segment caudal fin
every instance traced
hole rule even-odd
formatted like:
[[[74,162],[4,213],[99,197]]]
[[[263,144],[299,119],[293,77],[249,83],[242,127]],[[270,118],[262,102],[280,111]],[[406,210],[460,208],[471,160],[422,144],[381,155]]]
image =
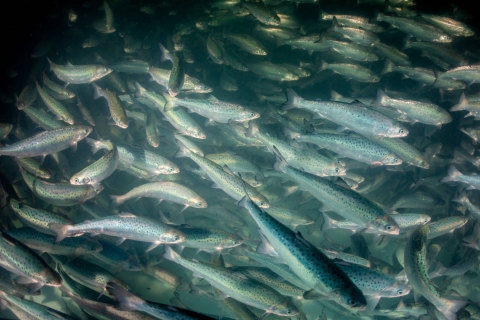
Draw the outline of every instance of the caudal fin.
[[[463,91],[460,97],[459,102],[451,108],[450,107],[450,111],[460,111],[465,110],[465,106],[467,106],[469,102],[468,101],[465,95]]]
[[[165,246],[164,249],[163,257],[168,260],[176,262],[180,256],[180,255],[173,250],[170,246]]]
[[[48,226],[51,231],[55,233],[57,237],[56,238],[55,242],[57,243],[61,241],[65,238],[68,237],[68,231],[70,226],[68,225],[56,223],[50,223]]]
[[[377,90],[377,95],[376,99],[372,104],[373,107],[381,107],[385,106],[386,101],[388,98],[388,97],[384,91],[380,89]]]
[[[382,76],[384,74],[390,73],[394,71],[394,63],[387,59],[385,61],[384,67],[381,72]]]
[[[111,208],[115,208],[122,204],[124,201],[122,197],[121,196],[111,195],[110,196],[111,202],[109,206]]]
[[[336,221],[330,217],[324,212],[322,212],[323,217],[324,221],[321,227],[322,232],[323,231],[337,228],[335,224]]]
[[[282,106],[281,110],[285,110],[290,109],[298,107],[297,106],[298,101],[303,100],[300,96],[298,96],[294,90],[290,88],[288,88],[287,91],[287,102]]]
[[[458,318],[456,313],[470,303],[467,301],[455,300],[451,300],[443,298],[441,299],[442,303],[435,307],[449,320],[457,320]]]
[[[54,63],[47,57],[46,57],[49,64],[49,70],[52,71],[54,66]]]
[[[143,97],[144,95],[146,90],[136,81],[135,82],[135,86],[137,90],[136,95],[138,97]]]
[[[128,290],[113,282],[108,282],[106,288],[109,294],[115,297],[118,303],[116,308],[123,311],[132,311],[139,310],[139,306],[140,306],[146,302],[144,300],[129,292]]]
[[[91,148],[91,152],[94,154],[103,148],[101,141],[99,141],[89,138],[85,138],[85,140],[90,147]]]
[[[287,161],[285,160],[279,151],[276,146],[273,146],[274,152],[276,159],[276,161],[273,166],[276,171],[285,172],[285,169],[288,165]]]
[[[467,201],[468,201],[468,199],[467,195],[465,191],[462,191],[459,195],[451,200],[451,201],[461,203],[463,204],[464,203]]]
[[[458,177],[462,176],[462,172],[461,174],[453,165],[451,165],[448,170],[448,176],[445,177],[440,180],[441,183],[446,182],[458,181]]]
[[[159,42],[159,46],[161,53],[161,61],[164,61],[169,60],[173,62],[173,58],[171,53],[161,44]]]
[[[180,140],[176,139],[176,142],[180,150],[175,155],[176,158],[184,157],[188,157],[191,152]]]
[[[94,92],[93,93],[93,98],[95,99],[99,99],[97,98],[101,97],[100,92],[101,88],[97,85],[98,84],[92,83],[92,87]]]

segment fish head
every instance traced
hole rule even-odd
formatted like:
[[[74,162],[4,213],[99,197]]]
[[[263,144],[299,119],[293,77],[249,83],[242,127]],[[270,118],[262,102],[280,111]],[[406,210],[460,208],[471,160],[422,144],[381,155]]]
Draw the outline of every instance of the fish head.
[[[453,37],[447,34],[441,34],[438,38],[438,42],[447,43],[448,43],[452,42],[453,38]]]
[[[231,234],[223,241],[219,249],[228,248],[232,248],[243,244],[244,242],[243,238],[235,234]]]
[[[252,51],[252,54],[257,55],[267,55],[267,52],[261,48],[259,48],[257,49]]]
[[[172,163],[170,163],[161,167],[158,173],[159,174],[175,174],[180,172],[180,171],[179,167]]]
[[[190,206],[196,208],[207,208],[208,206],[207,202],[202,197],[198,196],[199,197],[195,197],[188,200],[188,206]]]
[[[402,164],[403,161],[396,155],[392,153],[387,155],[383,158],[381,159],[381,163],[384,165],[398,165]]]
[[[45,169],[40,169],[42,170],[36,170],[35,175],[38,177],[40,177],[44,179],[50,179],[51,177],[51,173]]]
[[[86,176],[79,175],[75,175],[70,178],[70,184],[75,185],[82,185],[89,184],[91,181],[90,177]]]
[[[165,243],[172,244],[184,242],[186,238],[185,234],[178,230],[173,228],[161,234],[160,239],[161,243]]]
[[[102,245],[97,240],[88,238],[85,238],[85,241],[75,248],[75,255],[91,254],[102,251],[103,249]]]
[[[326,166],[322,169],[322,176],[345,176],[346,174],[346,169],[342,166],[341,166],[337,163],[335,162]]]
[[[47,267],[40,274],[41,277],[43,281],[44,285],[49,286],[56,287],[60,287],[62,284],[62,279],[60,275],[55,271],[54,270]]]
[[[385,136],[393,138],[394,137],[404,137],[408,135],[408,130],[402,126],[398,124],[397,125],[393,125],[387,129],[386,134]]]
[[[271,313],[281,316],[286,316],[286,317],[299,315],[300,311],[299,310],[292,301],[285,299],[285,302],[279,305],[275,305],[270,307],[268,311]]]
[[[113,71],[111,68],[102,65],[98,65],[95,70],[96,78],[97,79],[101,78],[109,74]]]
[[[138,259],[133,256],[131,256],[125,261],[124,262],[122,266],[122,269],[128,271],[141,271],[142,269],[142,267]]]
[[[429,169],[429,164],[426,159],[425,159],[422,157],[417,157],[416,162],[416,166],[417,166],[424,169]]]
[[[361,310],[365,310],[367,303],[365,297],[359,288],[352,284],[352,286],[345,288],[338,289],[331,292],[327,295],[333,300],[342,305],[350,309]]]
[[[286,73],[282,80],[289,81],[294,81],[299,80],[299,76],[295,74],[291,73],[287,73],[287,75]]]
[[[260,113],[254,111],[248,110],[247,110],[243,112],[242,113],[240,117],[242,120],[243,121],[253,120],[258,118],[260,117]]]
[[[407,295],[410,293],[411,289],[407,282],[401,281],[396,281],[393,285],[388,287],[383,290],[382,291],[382,297],[388,297],[392,298],[395,297],[399,297]]]
[[[206,139],[206,135],[202,130],[198,128],[195,128],[191,127],[193,128],[188,128],[186,132],[188,136],[190,136],[199,139]]]
[[[270,204],[268,200],[262,195],[257,195],[259,196],[255,196],[251,197],[251,199],[258,207],[263,208],[265,209],[270,207]]]
[[[199,83],[194,86],[194,91],[197,93],[209,93],[213,91],[214,90],[210,87],[206,85]]]
[[[375,219],[373,223],[369,226],[382,234],[397,235],[400,233],[400,228],[395,220],[390,216],[386,214],[382,217],[379,217]]]
[[[74,136],[74,143],[75,143],[83,139],[89,135],[92,132],[93,128],[89,126],[78,126],[78,128]]]

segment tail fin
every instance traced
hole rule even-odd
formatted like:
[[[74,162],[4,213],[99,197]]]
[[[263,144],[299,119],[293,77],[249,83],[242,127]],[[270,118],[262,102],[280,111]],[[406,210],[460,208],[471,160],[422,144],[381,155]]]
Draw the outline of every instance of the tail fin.
[[[100,150],[104,148],[104,147],[101,141],[96,140],[89,138],[85,138],[86,143],[87,142],[91,149],[91,152],[94,154]]]
[[[70,226],[68,225],[56,223],[50,223],[48,226],[51,231],[55,233],[57,237],[56,238],[55,243],[57,243],[61,241],[68,236],[68,231]]]
[[[110,195],[111,203],[110,202],[109,208],[115,208],[122,204],[124,202],[123,198],[120,197],[122,196]]]
[[[436,306],[439,311],[449,320],[456,320],[458,319],[456,313],[461,309],[465,307],[465,306],[470,303],[468,301],[452,300],[441,298],[442,301],[440,305]]]
[[[49,64],[49,68],[51,68],[48,70],[52,71],[54,66],[54,63],[47,57],[46,57]]]
[[[176,139],[175,139],[178,146],[180,150],[180,151],[175,154],[176,159],[177,158],[184,157],[188,157],[188,156],[191,152],[180,140]]]
[[[161,61],[164,61],[169,60],[173,62],[173,57],[171,53],[161,44],[159,42],[159,47],[161,51]]]
[[[285,110],[295,108],[298,101],[303,100],[300,96],[298,96],[294,90],[290,88],[288,88],[287,91],[287,102],[282,106],[281,110]]]
[[[442,276],[445,272],[447,269],[439,262],[437,262],[437,265],[436,265],[434,270],[433,271],[429,273],[429,278],[431,279]]]
[[[322,59],[321,62],[321,64],[319,70],[322,71],[320,70],[325,70],[329,65],[326,61]]]
[[[123,311],[132,311],[139,310],[139,306],[145,303],[144,300],[131,293],[126,289],[113,282],[108,282],[106,289],[110,295],[114,296],[118,303],[116,308]]]
[[[474,227],[473,232],[469,235],[461,239],[464,241],[463,245],[469,247],[473,248],[478,250],[476,243],[475,243],[480,233],[480,223],[477,222]]]
[[[463,91],[462,93],[458,103],[451,108],[450,107],[450,111],[460,111],[465,110],[465,106],[469,103]]]
[[[274,152],[276,159],[276,161],[273,166],[276,171],[284,172],[285,174],[285,169],[288,165],[287,161],[285,160],[279,151],[276,146],[273,146]]]
[[[459,195],[451,200],[451,201],[460,203],[462,204],[468,201],[468,199],[467,195],[465,191],[462,191]]]
[[[136,81],[135,82],[135,86],[137,90],[136,95],[138,97],[143,97],[146,90]]]
[[[164,248],[164,250],[163,257],[168,260],[176,262],[180,256],[180,255],[173,250],[170,246],[165,245]]]
[[[377,95],[376,99],[371,105],[375,107],[381,107],[385,106],[386,100],[389,98],[383,90],[379,89],[377,91]]]
[[[373,20],[376,21],[385,21],[384,19],[386,16],[382,13],[377,10],[375,10],[374,16]]]
[[[384,67],[381,72],[382,75],[385,74],[393,72],[394,64],[390,60],[386,59],[385,62]]]
[[[93,90],[94,90],[93,94],[93,98],[95,99],[99,99],[97,98],[101,97],[100,92],[99,90],[101,89],[97,84],[93,83],[92,84]]]
[[[445,177],[440,180],[441,183],[446,182],[448,182],[457,181],[457,177],[462,176],[462,172],[461,174],[453,165],[451,165],[448,170],[448,176]]]
[[[246,132],[245,133],[246,136],[251,138],[255,138],[257,133],[259,132],[259,128],[257,123],[254,121],[249,121],[248,126],[248,128]]]
[[[336,227],[335,223],[336,221],[330,217],[324,212],[322,212],[323,217],[324,221],[321,227],[322,232],[323,231],[333,229],[337,228]]]

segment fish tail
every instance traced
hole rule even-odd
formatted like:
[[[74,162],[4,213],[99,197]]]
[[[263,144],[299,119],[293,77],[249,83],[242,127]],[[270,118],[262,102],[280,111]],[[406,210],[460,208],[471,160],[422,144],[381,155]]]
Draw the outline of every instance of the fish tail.
[[[320,70],[325,70],[329,65],[326,61],[322,59],[321,62],[319,70],[322,71]]]
[[[118,304],[116,308],[123,311],[133,311],[138,310],[140,304],[144,303],[144,300],[136,296],[128,291],[128,290],[113,282],[108,282],[106,288],[109,294],[115,297]]]
[[[389,98],[388,97],[384,91],[380,89],[377,90],[377,95],[376,99],[371,105],[375,107],[381,107],[385,105],[385,100]]]
[[[94,83],[92,85],[94,93],[93,91],[93,98],[95,99],[99,99],[97,98],[101,97],[100,92],[100,87]]]
[[[274,152],[276,158],[276,162],[274,164],[274,168],[276,171],[285,172],[285,169],[288,164],[279,151],[276,147],[277,146],[273,146]]]
[[[445,272],[447,269],[439,262],[437,262],[437,264],[435,268],[432,272],[429,273],[429,278],[431,279],[442,276]]]
[[[446,182],[457,181],[457,177],[462,176],[462,174],[452,165],[451,165],[448,170],[448,176],[445,177],[440,180],[441,183]]]
[[[336,227],[335,223],[336,221],[330,217],[324,212],[322,212],[323,217],[324,221],[321,227],[322,232],[323,231],[333,229],[337,228]]]
[[[176,158],[184,157],[188,157],[188,156],[191,152],[180,140],[176,139],[177,144],[180,150],[175,155]]]
[[[178,259],[178,258],[180,255],[173,250],[170,246],[164,246],[164,250],[163,257],[168,260],[176,262]]]
[[[248,128],[245,134],[247,137],[254,138],[259,131],[258,124],[254,121],[249,121],[248,126]]]
[[[121,197],[121,196],[110,195],[111,202],[109,207],[111,208],[115,208],[122,204],[124,201]]]
[[[143,97],[145,93],[146,90],[136,81],[135,80],[135,85],[137,90],[136,95],[138,97]]]
[[[436,306],[439,311],[449,320],[458,320],[457,315],[456,313],[461,309],[465,307],[470,302],[466,301],[454,300],[444,299],[443,297],[441,305]]]
[[[385,62],[384,67],[381,72],[382,76],[384,74],[393,72],[394,63],[389,60],[390,59],[385,59]]]
[[[288,89],[287,90],[287,102],[282,106],[281,110],[285,110],[290,109],[297,107],[297,105],[296,105],[298,101],[303,100],[300,96],[298,96],[294,90],[290,88]]]
[[[376,21],[384,21],[385,15],[379,11],[377,10],[375,10],[374,16],[373,20]]]
[[[64,239],[68,236],[69,225],[62,224],[56,223],[50,223],[48,226],[50,230],[56,234],[56,238],[55,243],[57,243],[63,240]]]
[[[47,57],[46,57],[49,64],[49,70],[52,71],[53,71],[53,67],[54,65],[52,61]]]
[[[94,154],[100,150],[102,149],[101,142],[90,138],[85,138],[86,143],[87,142],[91,149],[91,152]]]
[[[450,107],[450,111],[460,111],[465,110],[465,106],[468,104],[468,100],[467,100],[465,95],[463,91],[462,93],[458,103],[451,108]]]
[[[161,61],[164,61],[169,60],[173,62],[173,58],[171,54],[163,45],[159,43],[159,47],[161,51]]]
[[[467,199],[468,200],[467,196],[465,191],[462,191],[459,195],[451,200],[451,201],[460,203],[464,203]]]

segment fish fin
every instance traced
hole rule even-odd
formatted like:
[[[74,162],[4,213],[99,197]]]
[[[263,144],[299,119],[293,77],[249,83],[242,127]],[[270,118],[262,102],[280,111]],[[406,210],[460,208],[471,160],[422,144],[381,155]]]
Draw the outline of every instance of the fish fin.
[[[434,270],[433,271],[429,273],[429,278],[431,279],[442,276],[445,272],[447,269],[439,262],[437,262],[437,265],[436,265]]]
[[[117,302],[116,309],[124,311],[131,311],[138,310],[138,306],[145,302],[144,300],[133,294],[127,291],[128,290],[113,282],[108,282],[106,289],[111,296],[114,296]]]
[[[115,241],[115,245],[118,246],[119,246],[127,239],[125,238],[121,237],[119,238]]]
[[[180,140],[176,139],[175,139],[178,146],[180,150],[180,151],[175,154],[176,159],[177,158],[182,157],[188,157],[188,156],[191,152]]]
[[[56,223],[50,223],[48,226],[50,230],[56,234],[56,238],[55,243],[59,243],[62,240],[68,236],[68,231],[70,226],[68,225]]]
[[[322,223],[321,230],[323,231],[337,228],[335,225],[336,220],[335,220],[330,217],[324,212],[322,212],[322,213],[324,220],[323,225]]]
[[[384,67],[381,72],[381,75],[388,73],[389,73],[393,72],[394,64],[389,59],[385,59],[385,62]]]
[[[439,298],[443,301],[442,302],[439,306],[436,306],[439,311],[449,320],[456,320],[458,319],[456,313],[470,303],[469,301],[455,300],[451,300],[443,298]]]
[[[286,110],[294,108],[298,107],[295,105],[299,102],[298,101],[304,100],[299,96],[298,96],[294,90],[290,88],[288,88],[287,91],[287,101],[281,108],[281,110]]]
[[[77,150],[77,145],[79,144],[75,143],[70,146],[70,149],[74,154]]]
[[[288,164],[287,161],[283,157],[279,151],[276,146],[273,146],[274,152],[276,159],[276,161],[273,166],[276,171],[284,172],[285,174],[285,167],[289,165]]]
[[[72,65],[67,59],[66,66],[71,67],[73,67],[73,63]]]
[[[367,306],[365,311],[368,315],[369,314],[374,310],[378,303],[380,299],[380,296],[375,296],[365,295],[366,300],[367,302]]]
[[[204,123],[205,128],[206,127],[213,126],[215,125],[215,121],[212,119],[207,118]]]
[[[99,90],[101,89],[97,84],[93,83],[92,82],[93,94],[93,98],[94,100],[99,98],[101,97],[100,92]]]
[[[161,44],[159,42],[159,46],[161,53],[161,61],[164,61],[169,60],[173,62],[173,58],[171,53]]]
[[[467,100],[464,92],[463,91],[460,97],[459,102],[451,108],[450,109],[449,111],[461,111],[466,109],[464,107],[469,104],[468,100]]]
[[[110,194],[110,199],[111,201],[109,207],[110,208],[115,208],[122,204],[124,202],[121,196],[111,195]]]
[[[381,107],[385,106],[385,100],[389,98],[388,97],[383,90],[379,89],[377,91],[377,95],[376,99],[371,105],[371,106],[376,107]]]
[[[463,175],[452,165],[451,165],[448,170],[448,176],[443,178],[439,181],[440,183],[447,182],[456,181],[456,177],[461,176]]]
[[[154,249],[158,246],[160,245],[160,243],[152,242],[147,248],[145,251],[146,252],[148,252]]]
[[[314,289],[311,289],[311,290],[304,292],[303,297],[306,300],[313,300],[326,299],[327,297],[325,294],[321,293]]]

